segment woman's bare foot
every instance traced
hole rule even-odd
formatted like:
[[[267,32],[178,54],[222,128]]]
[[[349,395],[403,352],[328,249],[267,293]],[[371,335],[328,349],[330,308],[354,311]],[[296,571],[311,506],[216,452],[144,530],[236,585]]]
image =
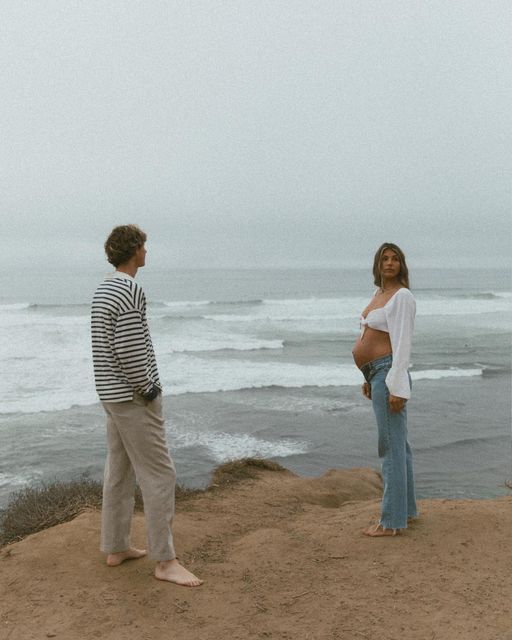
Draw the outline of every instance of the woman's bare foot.
[[[400,529],[390,529],[384,528],[382,524],[378,523],[377,525],[372,525],[363,531],[363,534],[370,537],[378,537],[393,536],[400,535]]]
[[[204,582],[186,569],[179,563],[177,559],[172,560],[158,562],[154,574],[157,579],[171,582],[181,586],[194,587],[200,586]]]
[[[113,567],[122,564],[125,560],[136,559],[143,557],[147,554],[146,550],[142,550],[134,548],[129,548],[128,550],[121,552],[117,553],[109,554],[106,561],[107,565]]]

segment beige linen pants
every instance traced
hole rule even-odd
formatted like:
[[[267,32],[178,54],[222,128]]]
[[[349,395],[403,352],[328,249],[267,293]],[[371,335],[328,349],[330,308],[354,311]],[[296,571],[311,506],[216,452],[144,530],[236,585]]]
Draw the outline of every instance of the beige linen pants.
[[[135,479],[139,483],[143,498],[148,540],[149,557],[160,562],[176,558],[172,535],[172,521],[174,514],[176,472],[166,444],[161,393],[154,401],[146,401],[141,395],[135,394],[132,401],[116,403],[110,402],[102,403],[107,415],[107,440],[108,450],[104,476],[102,516],[101,550],[106,553],[117,553],[130,548],[130,533],[134,502]]]

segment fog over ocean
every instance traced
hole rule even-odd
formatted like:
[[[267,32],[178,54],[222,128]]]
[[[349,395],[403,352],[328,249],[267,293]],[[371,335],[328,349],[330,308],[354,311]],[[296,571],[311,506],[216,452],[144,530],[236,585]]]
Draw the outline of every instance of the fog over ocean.
[[[257,455],[277,460],[300,474],[318,474],[333,466],[379,466],[376,450],[376,430],[370,404],[359,393],[362,376],[353,364],[350,351],[359,331],[357,318],[374,290],[370,271],[341,269],[275,270],[155,270],[148,266],[136,275],[148,298],[148,316],[164,391],[169,442],[182,484],[203,487],[215,465],[232,458]],[[510,274],[505,270],[411,269],[411,286],[417,300],[417,316],[412,358],[413,396],[409,405],[410,439],[416,453],[419,496],[490,497],[504,493],[500,486],[511,475],[510,414],[511,299]],[[95,287],[109,271],[97,272],[2,273],[0,303],[1,344],[0,445],[0,507],[11,492],[33,482],[85,474],[100,478],[105,452],[103,414],[94,389],[89,331],[89,306]]]

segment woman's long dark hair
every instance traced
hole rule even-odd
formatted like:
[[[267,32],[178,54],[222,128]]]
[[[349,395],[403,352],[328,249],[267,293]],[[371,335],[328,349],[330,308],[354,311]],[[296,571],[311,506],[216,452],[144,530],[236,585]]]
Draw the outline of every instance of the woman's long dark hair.
[[[400,271],[398,275],[399,282],[405,287],[409,289],[409,275],[404,253],[396,244],[386,242],[381,245],[377,251],[374,258],[373,268],[374,284],[379,287],[382,287],[381,262],[384,251],[388,249],[392,250],[398,257],[400,262]]]

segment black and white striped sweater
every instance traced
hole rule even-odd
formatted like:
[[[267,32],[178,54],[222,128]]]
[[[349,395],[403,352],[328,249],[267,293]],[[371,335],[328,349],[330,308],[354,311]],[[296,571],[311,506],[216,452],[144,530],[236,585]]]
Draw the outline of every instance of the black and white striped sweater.
[[[120,272],[116,272],[98,287],[93,297],[91,319],[91,333],[95,382],[98,395],[103,402],[120,402],[132,400],[134,391],[144,395],[156,385],[161,388],[154,351],[146,318],[146,302],[143,290],[130,275]]]

